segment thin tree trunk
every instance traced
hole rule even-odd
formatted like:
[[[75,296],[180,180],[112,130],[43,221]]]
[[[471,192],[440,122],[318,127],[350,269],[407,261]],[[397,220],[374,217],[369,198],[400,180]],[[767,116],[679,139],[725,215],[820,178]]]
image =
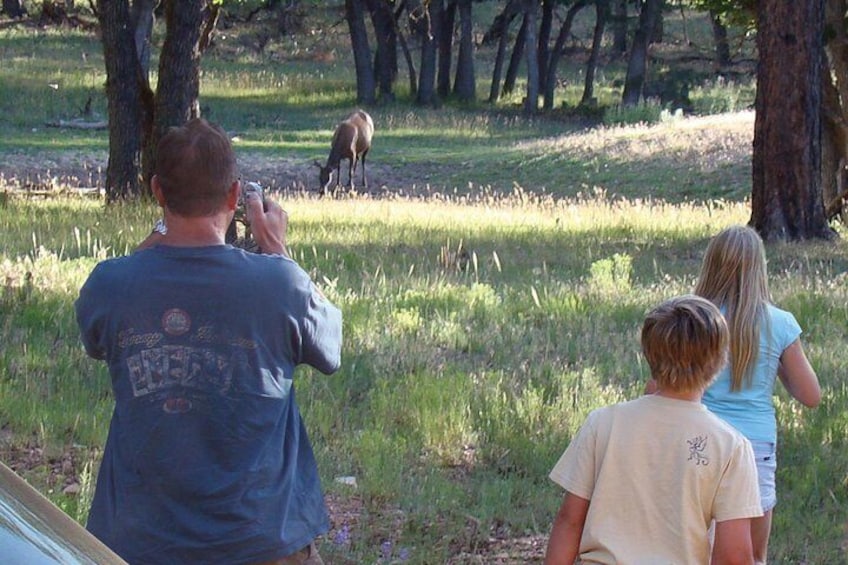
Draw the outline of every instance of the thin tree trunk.
[[[152,30],[154,23],[154,9],[158,0],[134,0],[131,7],[130,24],[134,32],[134,39],[141,69],[147,83],[149,84],[149,74]]]
[[[421,53],[418,90],[415,103],[422,106],[433,105],[437,103],[435,88],[437,61],[438,38],[440,33],[442,0],[430,0],[424,8],[426,10],[424,21],[419,27],[419,35],[421,46]]]
[[[394,26],[394,16],[390,5],[384,0],[367,0],[377,43],[374,60],[375,75],[377,79],[377,87],[380,101],[390,102],[395,99],[393,87],[397,74],[397,39]]]
[[[542,0],[542,15],[541,22],[539,26],[538,43],[538,55],[537,55],[539,74],[539,85],[546,84],[547,77],[548,63],[550,55],[550,41],[553,24],[554,9],[556,4],[555,0]]]
[[[454,86],[454,91],[460,101],[469,102],[476,100],[476,80],[474,68],[474,53],[472,19],[472,0],[459,0],[458,5],[460,20],[460,43],[457,64],[457,69]]]
[[[500,96],[500,85],[502,76],[504,60],[509,39],[509,29],[513,21],[520,10],[520,0],[510,0],[507,4],[504,9],[496,18],[487,34],[488,39],[496,36],[498,40],[498,45],[494,65],[488,102],[493,103],[497,102]],[[486,42],[487,38],[484,38],[484,43]]]
[[[587,5],[588,0],[577,0],[569,9],[561,27],[554,47],[551,52],[549,64],[549,68],[546,74],[546,81],[544,87],[544,95],[543,108],[547,111],[552,110],[557,78],[557,69],[559,61],[563,53],[566,41],[571,32],[573,21],[577,13]]]
[[[518,75],[519,68],[524,55],[524,49],[526,45],[527,28],[528,24],[527,17],[526,12],[522,19],[522,23],[517,34],[507,71],[502,92],[503,95],[510,95],[514,90]]]
[[[723,68],[731,64],[731,56],[726,27],[717,13],[710,11],[710,17],[715,45],[716,61],[719,67]]]
[[[455,23],[455,19],[457,8],[457,0],[448,0],[445,8],[442,12],[443,16],[443,23],[441,26],[441,33],[439,37],[439,48],[438,52],[439,56],[437,82],[437,93],[443,99],[449,98],[451,90],[451,69],[453,42]]]
[[[408,75],[409,79],[410,95],[414,97],[417,93],[418,88],[417,83],[417,75],[413,59],[405,37],[398,25],[397,19],[393,18],[394,33],[399,43],[407,65]]]
[[[527,54],[527,87],[523,110],[525,114],[535,114],[538,110],[539,87],[538,44],[536,33],[538,16],[537,15],[537,7],[538,5],[536,0],[524,0],[525,17],[527,21],[527,29],[525,50]]]
[[[138,81],[138,61],[131,29],[125,24],[131,19],[128,0],[99,0],[98,9],[107,79],[106,84],[109,120],[109,153],[106,177],[106,202],[111,203],[136,197],[141,193],[139,174],[141,162],[142,117],[140,113],[142,106],[141,94]]]
[[[657,20],[662,7],[663,0],[645,0],[639,20],[639,26],[635,34],[631,49],[622,101],[623,106],[633,106],[637,105],[641,97],[646,78],[649,41],[655,29]]]
[[[371,53],[365,21],[362,0],[345,0],[345,18],[348,24],[356,74],[357,92],[357,102],[364,105],[373,105],[376,101],[376,82],[371,62]]]
[[[623,55],[627,53],[628,0],[613,0],[614,4],[613,33],[613,41],[612,50],[615,55]]]
[[[595,0],[596,16],[591,53],[586,65],[586,72],[585,76],[584,89],[580,104],[586,106],[588,105],[593,106],[597,104],[593,94],[594,78],[604,33],[605,26],[609,10],[609,0]]]

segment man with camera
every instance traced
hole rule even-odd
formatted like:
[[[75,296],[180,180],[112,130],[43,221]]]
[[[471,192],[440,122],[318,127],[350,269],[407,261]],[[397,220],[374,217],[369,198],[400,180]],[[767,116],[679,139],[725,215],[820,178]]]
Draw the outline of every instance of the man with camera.
[[[81,289],[75,310],[87,354],[109,363],[115,406],[87,528],[130,563],[322,564],[312,541],[330,528],[313,452],[296,402],[293,376],[296,365],[306,364],[328,375],[340,368],[342,313],[326,300],[307,275],[286,253],[287,215],[277,204],[254,195],[245,199],[247,219],[262,255],[225,245],[225,234],[238,205],[240,190],[234,152],[224,131],[198,118],[168,132],[160,142],[152,190],[163,210],[166,229],[148,238],[133,255],[100,262]]]

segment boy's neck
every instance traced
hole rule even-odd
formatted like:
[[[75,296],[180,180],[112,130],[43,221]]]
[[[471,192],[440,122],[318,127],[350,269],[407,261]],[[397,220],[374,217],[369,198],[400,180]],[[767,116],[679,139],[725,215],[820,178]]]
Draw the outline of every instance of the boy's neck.
[[[665,388],[659,388],[655,393],[656,395],[678,400],[681,400],[695,402],[700,402],[703,395],[703,390],[687,391],[678,391]]]

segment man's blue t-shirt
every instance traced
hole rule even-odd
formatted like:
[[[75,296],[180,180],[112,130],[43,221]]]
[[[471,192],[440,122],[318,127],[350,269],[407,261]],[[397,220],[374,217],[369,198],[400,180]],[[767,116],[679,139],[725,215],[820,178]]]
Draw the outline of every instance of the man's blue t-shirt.
[[[329,375],[340,367],[341,312],[322,296],[299,265],[281,256],[251,254],[228,246],[189,248],[159,246],[98,264],[81,290],[75,307],[83,342],[90,356],[107,361],[116,402],[87,528],[130,563],[173,564],[254,563],[292,555],[329,528],[316,462],[296,403],[292,377],[297,364],[307,364]]]

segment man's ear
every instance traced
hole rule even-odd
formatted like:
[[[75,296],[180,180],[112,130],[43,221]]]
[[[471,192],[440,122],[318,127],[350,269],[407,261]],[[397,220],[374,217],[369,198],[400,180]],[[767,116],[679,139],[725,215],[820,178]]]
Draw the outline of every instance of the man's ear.
[[[151,190],[154,196],[162,209],[166,208],[166,201],[160,184],[158,179],[158,175],[154,174],[151,179]]]
[[[227,194],[227,202],[228,210],[232,211],[236,209],[241,192],[241,188],[240,181],[236,179],[231,185],[229,190]]]

